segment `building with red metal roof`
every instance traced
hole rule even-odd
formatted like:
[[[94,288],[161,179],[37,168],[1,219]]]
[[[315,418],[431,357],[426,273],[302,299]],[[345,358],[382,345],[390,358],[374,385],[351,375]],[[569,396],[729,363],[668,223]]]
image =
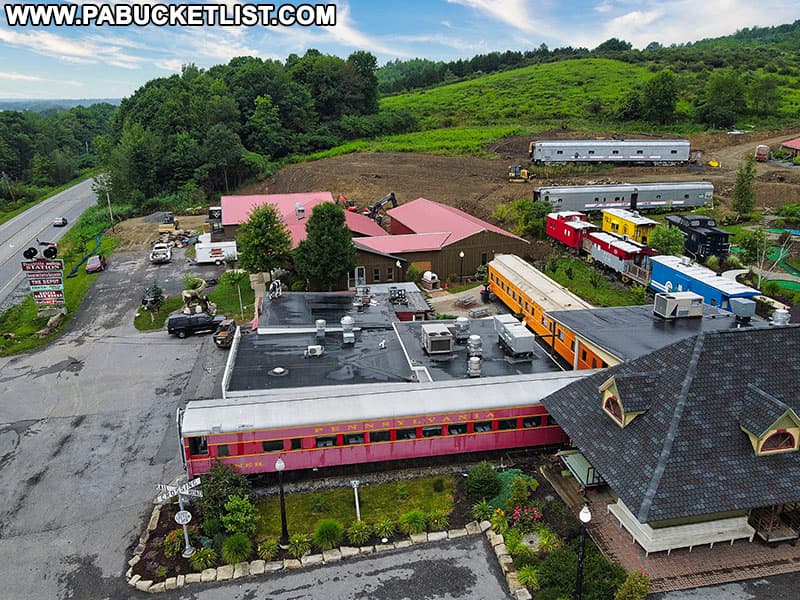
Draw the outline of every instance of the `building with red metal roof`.
[[[800,156],[800,137],[795,139],[789,140],[781,144],[781,149],[790,152],[794,158],[795,157]]]

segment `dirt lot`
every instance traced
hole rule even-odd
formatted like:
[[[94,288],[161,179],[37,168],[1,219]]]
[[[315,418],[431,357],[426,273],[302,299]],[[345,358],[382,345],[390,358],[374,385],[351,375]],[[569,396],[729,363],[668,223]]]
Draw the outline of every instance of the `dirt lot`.
[[[117,225],[115,235],[120,239],[119,250],[149,250],[155,242],[159,240],[158,225],[161,221],[160,212],[152,215],[127,220]],[[181,230],[202,232],[205,219],[205,215],[177,216]]]
[[[238,193],[282,193],[312,191],[331,191],[334,195],[341,193],[364,207],[394,190],[401,203],[424,197],[451,205],[482,218],[489,218],[495,207],[502,203],[530,195],[534,186],[548,184],[579,184],[589,182],[633,182],[677,180],[710,180],[715,184],[719,198],[729,201],[739,164],[760,142],[776,145],[781,141],[800,135],[800,130],[756,134],[722,135],[703,134],[691,137],[692,150],[701,152],[704,163],[713,159],[722,163],[718,169],[705,168],[693,165],[688,167],[619,167],[597,174],[522,184],[507,183],[504,171],[509,164],[527,164],[527,150],[531,137],[514,137],[499,141],[487,148],[497,154],[497,158],[447,157],[405,153],[368,153],[347,155],[319,161],[288,166],[266,180],[242,189]],[[770,164],[758,163],[757,206],[774,206],[789,202],[800,202],[800,168],[786,168]],[[550,137],[567,138],[586,137],[582,134],[555,130]],[[609,132],[595,137],[612,137]]]

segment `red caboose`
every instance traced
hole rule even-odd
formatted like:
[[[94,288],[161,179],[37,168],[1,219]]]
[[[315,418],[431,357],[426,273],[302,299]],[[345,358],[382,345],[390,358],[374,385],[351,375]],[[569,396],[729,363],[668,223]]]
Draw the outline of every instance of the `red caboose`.
[[[563,211],[563,212],[548,213],[546,224],[546,232],[548,236],[576,251],[580,251],[583,244],[583,240],[589,232],[599,229],[596,225],[589,223],[585,214],[574,211]]]

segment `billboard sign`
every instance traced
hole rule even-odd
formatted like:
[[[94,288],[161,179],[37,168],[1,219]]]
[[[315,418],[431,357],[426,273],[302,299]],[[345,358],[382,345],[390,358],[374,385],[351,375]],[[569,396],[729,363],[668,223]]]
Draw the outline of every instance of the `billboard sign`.
[[[63,271],[64,265],[62,259],[46,260],[48,259],[38,259],[27,262],[21,262],[23,272],[29,273],[37,273],[58,272]]]

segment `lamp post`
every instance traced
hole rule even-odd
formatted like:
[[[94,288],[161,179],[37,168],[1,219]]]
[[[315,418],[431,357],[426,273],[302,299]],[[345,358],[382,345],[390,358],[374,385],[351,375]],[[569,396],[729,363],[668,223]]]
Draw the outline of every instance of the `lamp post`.
[[[581,530],[577,572],[575,596],[575,600],[582,600],[582,586],[586,533],[586,528],[591,520],[591,513],[588,507],[588,504],[585,504],[578,515],[581,522]]]
[[[289,541],[285,504],[284,491],[282,479],[282,473],[285,468],[285,462],[279,457],[275,464],[275,469],[278,474],[278,478],[280,494],[280,501],[281,521],[282,531],[279,543],[282,548],[288,547]]]
[[[398,270],[398,281],[402,281],[404,279],[402,271],[402,265],[400,261],[401,260],[397,260],[395,264]]]
[[[463,250],[459,252],[460,264],[460,284],[463,284],[463,263],[465,254],[464,254]]]

